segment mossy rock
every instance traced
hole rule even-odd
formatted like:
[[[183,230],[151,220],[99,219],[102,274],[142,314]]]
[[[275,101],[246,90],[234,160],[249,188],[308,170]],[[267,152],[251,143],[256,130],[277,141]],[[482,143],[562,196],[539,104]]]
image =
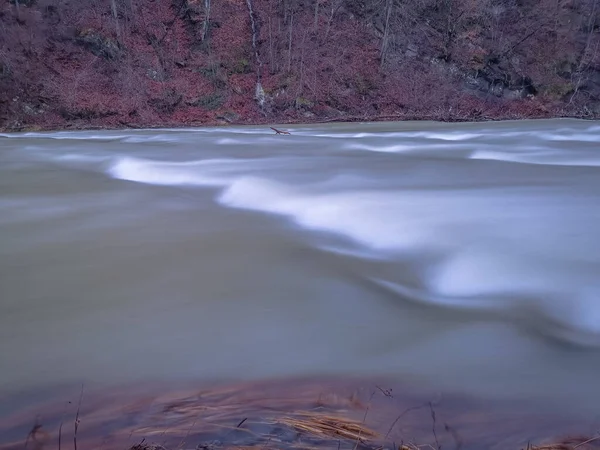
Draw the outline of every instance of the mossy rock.
[[[213,93],[203,96],[199,97],[191,101],[186,102],[189,106],[200,107],[209,110],[215,110],[219,108],[223,105],[225,101],[225,97],[220,93]]]
[[[196,70],[212,82],[213,86],[217,89],[224,89],[227,85],[228,81],[227,76],[222,69],[220,64],[214,63],[198,69]]]
[[[90,28],[80,30],[77,34],[75,40],[78,44],[82,46],[95,55],[108,60],[114,60],[119,58],[122,54],[122,49],[119,43],[112,39],[104,36],[95,30]]]
[[[251,65],[247,58],[240,58],[233,63],[230,68],[231,72],[237,74],[246,74],[251,72]]]
[[[365,76],[361,74],[357,74],[354,80],[354,85],[356,92],[360,95],[367,95],[376,89],[376,84],[372,79]]]
[[[563,84],[552,84],[545,87],[544,93],[551,98],[556,99],[562,99],[567,95],[572,93],[574,89],[572,83],[565,83]]]
[[[232,111],[227,111],[222,114],[216,116],[217,119],[222,120],[228,123],[234,123],[239,121],[240,119],[240,115]]]
[[[298,110],[305,110],[314,107],[314,102],[304,97],[297,97],[295,100],[295,108]]]

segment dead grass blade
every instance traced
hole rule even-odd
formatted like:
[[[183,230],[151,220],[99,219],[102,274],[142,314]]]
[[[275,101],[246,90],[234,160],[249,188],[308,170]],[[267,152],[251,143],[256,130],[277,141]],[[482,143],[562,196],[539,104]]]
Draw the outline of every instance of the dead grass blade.
[[[581,439],[575,439],[571,438],[564,441],[550,444],[546,444],[537,446],[528,446],[528,450],[575,450],[579,449],[581,450],[593,448],[600,448],[600,436],[596,436],[591,438],[583,440]],[[591,446],[588,444],[592,444]]]
[[[295,417],[288,416],[278,419],[278,422],[284,424],[297,430],[321,437],[327,437],[337,439],[342,438],[352,440],[361,441],[380,437],[377,433],[367,427],[362,423],[341,417],[335,416],[316,414],[303,414]]]

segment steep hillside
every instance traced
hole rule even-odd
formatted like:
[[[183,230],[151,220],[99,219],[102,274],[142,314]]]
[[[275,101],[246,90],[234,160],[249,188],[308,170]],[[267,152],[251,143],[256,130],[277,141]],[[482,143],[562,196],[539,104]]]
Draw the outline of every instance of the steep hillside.
[[[400,118],[431,118],[445,120],[563,116],[597,117],[600,113],[600,4],[595,0],[128,0],[0,0],[0,128],[12,129],[150,126]]]

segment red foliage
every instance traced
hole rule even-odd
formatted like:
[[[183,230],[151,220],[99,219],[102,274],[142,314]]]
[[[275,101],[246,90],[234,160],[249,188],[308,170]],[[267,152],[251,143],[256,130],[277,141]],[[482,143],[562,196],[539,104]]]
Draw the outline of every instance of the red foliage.
[[[259,60],[255,59],[251,43],[250,17],[246,0],[212,1],[207,38],[203,42],[201,30],[207,18],[198,0],[147,1],[139,0],[120,1],[116,17],[109,1],[79,0],[38,0],[30,7],[3,2],[0,13],[0,129],[144,126],[216,124],[226,120],[238,123],[391,118],[428,118],[446,120],[543,117],[555,114],[595,114],[598,102],[593,83],[600,65],[600,57],[592,50],[600,44],[587,0],[582,0],[577,7],[563,2],[540,0],[539,5],[466,0],[452,0],[453,8],[445,12],[429,0],[395,6],[389,28],[394,32],[383,68],[381,62],[381,12],[369,0],[361,3],[336,0],[306,1],[252,0],[257,21]],[[515,80],[523,79],[535,97],[517,94],[510,97],[494,91],[491,82],[489,92],[465,87],[467,76],[513,77],[503,85],[505,92],[515,92]],[[254,98],[258,72],[268,103],[262,109]],[[445,14],[451,14],[453,31],[443,29],[449,23]],[[552,5],[556,19],[546,20]],[[427,22],[417,14],[429,14]]]

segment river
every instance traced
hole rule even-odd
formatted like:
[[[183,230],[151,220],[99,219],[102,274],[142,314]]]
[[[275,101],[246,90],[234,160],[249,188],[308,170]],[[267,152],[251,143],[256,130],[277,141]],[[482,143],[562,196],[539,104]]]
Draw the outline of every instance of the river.
[[[600,390],[600,123],[572,119],[467,124],[404,123],[366,123],[290,126],[291,135],[276,135],[265,126],[214,128],[22,133],[0,135],[0,396],[4,413],[16,407],[28,394],[65,386],[114,386],[154,381],[245,380],[308,375],[382,376],[412,379],[436,389],[498,399],[531,399],[559,405],[563,410],[596,411]]]

